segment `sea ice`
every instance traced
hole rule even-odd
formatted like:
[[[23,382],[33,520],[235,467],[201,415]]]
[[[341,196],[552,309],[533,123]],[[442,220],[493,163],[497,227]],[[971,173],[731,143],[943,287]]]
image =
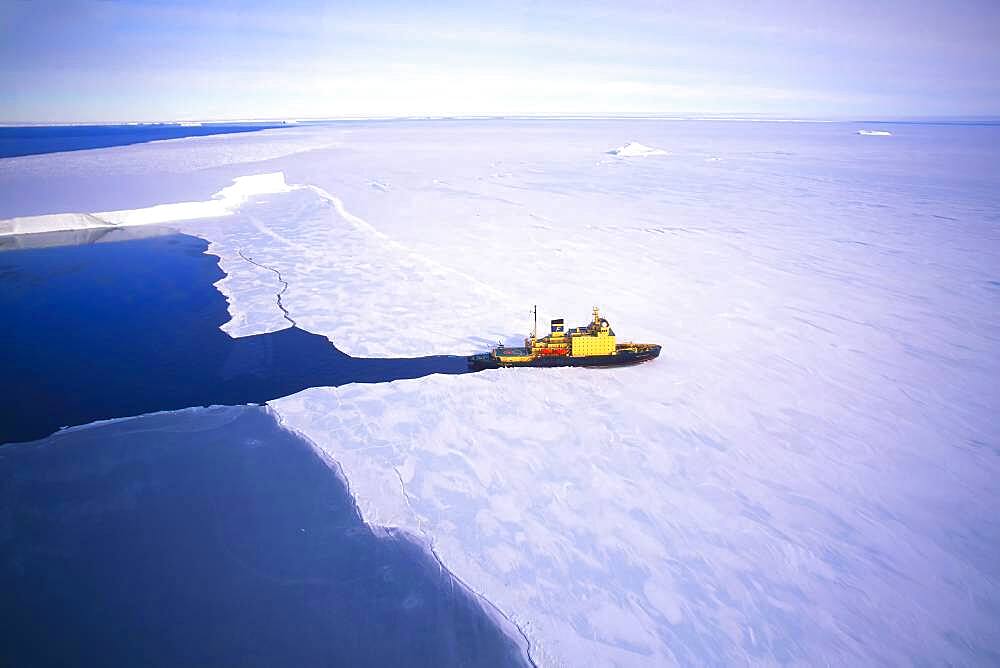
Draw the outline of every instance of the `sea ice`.
[[[272,403],[284,421],[342,464],[366,519],[420,531],[451,570],[518,622],[544,665],[643,665],[725,663],[987,663],[1000,653],[998,492],[1000,328],[994,315],[1000,308],[1000,197],[990,176],[1000,169],[996,128],[907,126],[906,144],[854,143],[843,124],[605,121],[401,122],[294,128],[303,149],[257,162],[219,163],[184,186],[206,194],[159,201],[203,201],[237,176],[281,172],[292,189],[248,198],[230,216],[183,222],[179,227],[207,238],[229,276],[219,286],[230,300],[230,334],[241,335],[288,326],[274,302],[278,290],[292,319],[352,354],[399,356],[482,351],[499,338],[513,342],[528,333],[531,303],[541,314],[583,324],[594,304],[602,306],[620,337],[665,345],[657,362],[622,370],[510,370],[332,389],[316,388]],[[671,147],[671,160],[609,160],[605,150],[639,134],[655,145]],[[147,202],[95,207],[90,193],[67,195],[68,211],[142,208]],[[276,139],[272,134],[226,144],[242,156]],[[141,149],[101,151],[105,163],[139,160]],[[200,149],[193,143],[172,146],[176,165]],[[0,216],[18,215],[25,203],[0,202]],[[116,184],[115,167],[87,183]],[[2,161],[0,186],[20,181]],[[140,185],[163,174],[128,176]]]
[[[275,160],[296,153],[336,146],[349,131],[332,128],[320,132],[305,125],[277,129],[166,140],[118,147],[24,156],[0,160],[0,219],[61,213],[111,211],[145,208],[166,203],[205,201],[238,177],[281,171]]]
[[[366,386],[312,389],[271,403],[285,424],[301,432],[343,467],[364,516],[373,522],[403,527],[425,536],[445,564],[517,622],[532,643],[532,656],[543,665],[697,665],[749,662],[909,663],[930,657],[956,662],[984,655],[998,642],[988,602],[999,596],[991,556],[998,535],[989,511],[1000,502],[992,480],[998,471],[993,452],[943,436],[961,423],[900,416],[898,391],[887,385],[850,400],[851,390],[825,386],[809,398],[805,377],[781,391],[772,382],[792,367],[775,369],[744,388],[730,375],[675,359],[620,371],[512,370]],[[961,488],[941,489],[941,479],[962,481]],[[979,590],[979,603],[967,599],[967,587]],[[949,639],[963,637],[964,651]]]
[[[253,196],[285,192],[289,190],[282,173],[250,175],[236,178],[233,183],[213,195],[212,199],[206,201],[163,204],[137,209],[80,214],[73,213],[18,217],[0,221],[0,236],[27,234],[105,227],[149,225],[227,216],[231,214]]]
[[[890,136],[893,134],[888,131],[876,130],[872,130],[862,129],[857,131],[857,134],[861,135],[872,136]]]

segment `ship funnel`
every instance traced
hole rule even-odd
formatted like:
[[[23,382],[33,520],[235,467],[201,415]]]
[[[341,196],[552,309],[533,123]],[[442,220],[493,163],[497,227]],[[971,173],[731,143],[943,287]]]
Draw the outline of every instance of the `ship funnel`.
[[[564,330],[564,319],[553,319],[551,322],[551,333],[562,333]]]

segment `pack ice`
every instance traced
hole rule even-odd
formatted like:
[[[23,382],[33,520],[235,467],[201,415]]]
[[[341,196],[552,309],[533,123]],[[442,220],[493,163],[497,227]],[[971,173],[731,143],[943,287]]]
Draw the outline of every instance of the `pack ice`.
[[[295,128],[293,148],[254,160],[255,144],[272,148],[283,129],[230,138],[217,155],[190,141],[0,161],[0,187],[12,187],[30,169],[36,189],[77,179],[109,188],[63,197],[67,212],[125,211],[118,180],[142,189],[156,178],[179,197],[158,203],[211,201],[238,177],[280,173],[220,215],[175,224],[207,239],[228,275],[218,286],[230,301],[232,336],[297,325],[327,336],[347,353],[380,356],[468,353],[527,334],[530,308],[580,324],[600,304],[620,338],[664,344],[659,361],[625,370],[505,370],[363,386],[316,388],[271,403],[282,420],[340,463],[367,521],[404,528],[425,539],[446,566],[517,624],[541,665],[810,664],[992,663],[1000,659],[1000,493],[995,483],[1000,470],[1000,321],[1000,196],[990,176],[1000,169],[1000,127],[894,125],[894,142],[856,142],[842,124],[630,121],[493,121],[373,123]],[[607,146],[626,146],[629,136],[670,149],[671,160],[606,160]],[[40,199],[0,207],[3,217],[55,213]],[[184,168],[188,149],[207,164],[195,174]]]

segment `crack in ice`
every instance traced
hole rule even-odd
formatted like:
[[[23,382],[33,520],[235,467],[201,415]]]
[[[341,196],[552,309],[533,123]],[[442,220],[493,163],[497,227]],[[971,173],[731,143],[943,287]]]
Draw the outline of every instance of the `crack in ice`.
[[[283,286],[276,294],[276,300],[278,308],[282,311],[284,319],[288,321],[293,327],[297,327],[297,324],[283,304],[282,300],[282,296],[289,286],[288,282],[284,280],[280,272],[274,268],[260,263],[245,255],[241,249],[237,249],[237,254],[247,262],[254,265],[272,272],[277,276],[278,280]]]
[[[303,185],[297,184],[289,187],[294,188],[303,188],[313,191],[322,199],[330,203],[339,217],[355,227],[372,235],[388,246],[422,262],[437,271],[448,273],[459,277],[470,285],[474,285],[481,291],[505,298],[508,296],[501,290],[453,267],[445,265],[412,249],[381,231],[366,220],[348,211],[341,198],[317,186],[309,184]]]

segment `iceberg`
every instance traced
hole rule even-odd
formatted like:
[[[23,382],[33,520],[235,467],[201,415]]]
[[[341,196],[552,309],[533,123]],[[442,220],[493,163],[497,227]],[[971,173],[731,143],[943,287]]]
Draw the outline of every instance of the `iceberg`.
[[[609,154],[621,157],[641,157],[661,155],[668,155],[667,151],[660,149],[647,146],[637,142],[628,142],[622,146],[608,151]]]

